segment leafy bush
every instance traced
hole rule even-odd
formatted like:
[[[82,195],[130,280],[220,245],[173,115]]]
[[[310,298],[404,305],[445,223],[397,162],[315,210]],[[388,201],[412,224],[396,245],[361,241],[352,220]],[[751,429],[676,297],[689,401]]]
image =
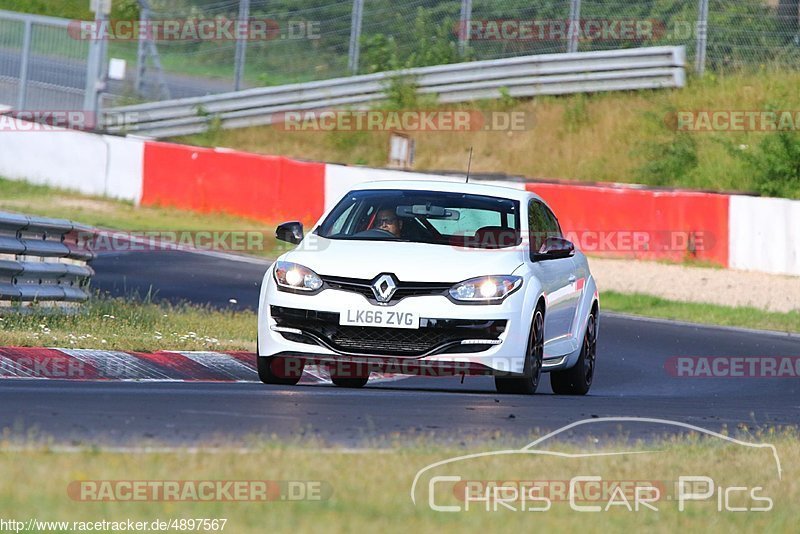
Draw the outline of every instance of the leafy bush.
[[[385,85],[385,93],[387,97],[386,108],[397,110],[410,109],[414,109],[418,107],[418,86],[412,78],[397,75],[391,78]]]
[[[363,37],[362,40],[360,64],[360,70],[365,73],[373,73],[400,69],[400,63],[397,44],[394,37],[383,34],[378,34]]]
[[[662,117],[671,115],[671,112],[664,115],[649,111],[646,115],[647,124],[646,131],[641,132],[643,140],[633,149],[633,155],[641,157],[644,161],[636,170],[635,174],[638,180],[644,183],[652,185],[677,185],[693,171],[697,168],[699,161],[696,141],[693,133],[676,131],[664,121]]]
[[[647,161],[637,170],[638,177],[646,183],[653,185],[672,185],[680,183],[680,179],[690,173],[698,164],[697,147],[693,134],[685,132],[679,132],[664,141],[649,141],[643,144],[643,153]]]
[[[404,46],[399,46],[396,37],[387,33],[378,33],[362,36],[361,45],[361,71],[369,73],[409,68],[454,63],[468,60],[470,56],[463,56],[459,53],[457,37],[452,30],[455,23],[450,18],[437,19],[427,10],[418,8],[411,33],[404,42]]]
[[[759,193],[770,196],[796,198],[800,198],[800,136],[795,130],[782,130],[766,134],[753,151],[746,147],[729,147],[730,152],[743,160],[753,175],[755,185]]]

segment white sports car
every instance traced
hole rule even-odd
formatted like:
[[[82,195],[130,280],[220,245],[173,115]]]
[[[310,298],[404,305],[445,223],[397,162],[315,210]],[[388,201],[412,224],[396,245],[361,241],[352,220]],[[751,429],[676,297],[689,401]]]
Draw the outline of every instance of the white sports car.
[[[260,295],[257,362],[260,379],[267,384],[297,384],[306,364],[327,365],[334,384],[351,388],[366,385],[371,372],[434,375],[493,374],[498,392],[529,394],[536,392],[542,372],[549,372],[554,393],[586,395],[594,379],[599,305],[598,291],[584,255],[562,236],[559,223],[543,199],[530,192],[497,186],[433,181],[386,181],[361,184],[344,196],[305,237],[298,221],[279,225],[276,238],[300,245],[277,259],[265,274]]]

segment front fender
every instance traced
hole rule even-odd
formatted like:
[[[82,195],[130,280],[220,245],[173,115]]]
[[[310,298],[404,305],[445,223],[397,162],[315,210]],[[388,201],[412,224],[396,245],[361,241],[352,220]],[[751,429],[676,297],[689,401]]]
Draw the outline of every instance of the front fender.
[[[260,341],[267,338],[267,330],[269,327],[269,322],[268,320],[269,314],[267,298],[268,284],[273,283],[273,274],[275,263],[272,263],[267,270],[262,280],[260,291],[258,314],[258,351],[261,356],[261,348],[265,345]]]
[[[516,341],[522,346],[527,346],[530,324],[534,311],[539,300],[543,296],[544,292],[543,286],[538,278],[534,275],[532,270],[529,265],[523,264],[511,274],[523,277],[524,281],[523,289],[524,293],[524,298],[519,313],[519,319],[521,323],[526,323],[525,328],[519,328],[517,331],[520,338]]]

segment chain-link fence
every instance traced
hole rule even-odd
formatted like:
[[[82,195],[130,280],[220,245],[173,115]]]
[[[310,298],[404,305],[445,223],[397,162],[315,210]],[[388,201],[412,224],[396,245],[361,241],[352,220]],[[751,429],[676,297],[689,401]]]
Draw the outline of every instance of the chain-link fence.
[[[788,68],[800,68],[800,0],[254,0],[135,0],[140,20],[110,20],[103,26],[75,27],[76,22],[0,13],[0,103],[36,108],[88,103],[84,90],[96,87],[118,104],[206,95],[247,88],[309,81],[402,68],[526,55],[665,45],[684,45],[698,71],[756,68],[772,64]],[[96,55],[89,63],[98,63],[101,84],[87,83],[87,59],[91,52]],[[128,66],[109,80],[108,60],[113,58]],[[229,31],[232,23],[245,31]]]
[[[87,71],[88,43],[70,38],[68,31],[69,21],[56,18],[0,12],[0,104],[8,105],[20,110],[76,110],[84,107],[87,82]]]
[[[182,0],[160,1],[169,8],[159,8],[159,0],[151,0],[153,20],[240,18],[269,21],[273,30],[268,39],[249,39],[237,44],[233,42],[159,42],[157,48],[165,71],[171,74],[200,74],[228,89],[301,82],[391,69],[534,54],[684,44],[691,60],[696,61],[698,70],[757,67],[772,63],[795,68],[800,66],[800,0],[508,0]],[[209,93],[220,88],[208,84]]]

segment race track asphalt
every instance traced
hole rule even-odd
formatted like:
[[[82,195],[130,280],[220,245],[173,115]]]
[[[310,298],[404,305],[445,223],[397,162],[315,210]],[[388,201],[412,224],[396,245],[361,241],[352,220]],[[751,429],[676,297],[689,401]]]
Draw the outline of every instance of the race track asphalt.
[[[546,378],[536,397],[496,395],[491,377],[444,378],[412,378],[349,390],[327,385],[280,387],[249,383],[170,383],[78,382],[47,380],[0,380],[0,427],[66,442],[97,442],[123,444],[142,438],[167,443],[193,444],[245,439],[253,435],[276,435],[288,438],[316,437],[326,442],[354,445],[392,435],[412,437],[431,434],[447,441],[500,435],[527,438],[584,418],[629,416],[660,418],[692,424],[715,431],[746,425],[750,428],[776,425],[799,426],[800,414],[800,378],[693,378],[672,376],[664,365],[674,356],[800,356],[800,337],[632,318],[602,313],[597,374],[590,395],[582,397],[553,396]],[[93,265],[96,270],[95,287],[117,294],[154,289],[156,298],[207,303],[220,307],[255,308],[258,297],[258,286],[266,264],[175,251],[102,255]],[[665,429],[627,427],[632,437],[660,432]]]

